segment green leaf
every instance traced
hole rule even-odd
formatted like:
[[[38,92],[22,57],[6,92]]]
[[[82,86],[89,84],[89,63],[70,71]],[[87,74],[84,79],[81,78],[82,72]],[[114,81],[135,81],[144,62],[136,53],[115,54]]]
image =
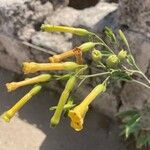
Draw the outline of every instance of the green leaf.
[[[132,126],[134,123],[139,122],[141,117],[140,118],[140,114],[135,114],[137,115],[132,116],[130,120],[126,123],[126,126]]]
[[[135,114],[139,114],[140,113],[136,110],[127,110],[129,111],[125,111],[117,113],[116,116],[121,118],[137,115]]]
[[[129,137],[131,133],[133,133],[137,132],[138,129],[139,131],[140,125],[140,118],[141,120],[140,115],[134,115],[125,125],[125,137],[128,138]]]
[[[75,104],[73,104],[73,100],[74,102],[73,98],[70,97],[68,101],[65,105],[63,109],[65,111],[69,110],[75,106]],[[55,110],[56,110],[57,106],[53,106],[48,109],[52,111]]]
[[[115,71],[113,72],[111,77],[115,79],[116,80],[129,81],[133,80],[132,79],[132,78],[128,73],[124,71],[118,70],[119,71]]]
[[[139,136],[136,143],[136,147],[139,148],[143,148],[141,147],[147,144],[150,143],[150,135],[142,135],[140,136]]]

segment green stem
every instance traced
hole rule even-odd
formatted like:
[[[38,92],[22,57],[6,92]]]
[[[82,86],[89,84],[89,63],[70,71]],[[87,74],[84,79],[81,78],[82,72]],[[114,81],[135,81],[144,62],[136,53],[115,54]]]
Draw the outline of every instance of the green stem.
[[[87,69],[88,67],[86,64],[84,67],[78,70],[76,70],[75,76],[77,76]]]
[[[80,87],[83,82],[88,78],[85,77],[79,82],[78,87]]]
[[[87,78],[99,76],[110,74],[112,73],[109,72],[103,72],[105,73],[100,73],[89,75],[83,75],[79,77],[83,78],[78,85],[79,88],[81,85]]]
[[[99,44],[102,45],[106,47],[111,53],[115,54],[111,48],[102,40],[99,36],[94,33],[92,34],[101,42],[103,42]]]
[[[146,81],[150,84],[150,81],[144,73],[138,68],[138,69],[137,73],[141,74]]]
[[[149,86],[146,84],[137,80],[134,80],[134,79],[130,82],[134,82],[139,84],[149,89],[150,89],[150,86]]]
[[[102,72],[104,73],[100,73],[89,75],[85,75],[79,76],[82,78],[86,77],[87,78],[99,76],[110,74],[110,72]]]
[[[133,70],[129,69],[124,66],[122,67],[127,71],[128,71],[132,73],[137,73],[143,76],[143,77],[150,85],[150,81],[145,74],[141,71],[139,67],[135,64],[135,68],[138,70]]]

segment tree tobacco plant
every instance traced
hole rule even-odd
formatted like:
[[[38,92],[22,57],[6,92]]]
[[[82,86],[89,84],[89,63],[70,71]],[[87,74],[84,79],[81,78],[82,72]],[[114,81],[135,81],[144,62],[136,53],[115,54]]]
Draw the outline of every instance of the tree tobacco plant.
[[[33,85],[33,88],[24,96],[10,109],[5,112],[2,116],[4,121],[9,122],[16,113],[18,111],[35,95],[39,93],[44,85],[52,80],[65,80],[66,84],[63,91],[60,95],[57,106],[50,107],[50,110],[55,112],[50,120],[50,125],[54,127],[54,126],[58,125],[63,114],[65,114],[70,118],[71,122],[70,124],[73,129],[77,131],[81,131],[84,126],[84,119],[88,110],[90,105],[96,97],[104,92],[108,89],[108,85],[113,81],[117,81],[134,82],[141,85],[150,90],[150,81],[148,78],[141,70],[138,66],[133,56],[129,45],[124,33],[120,29],[116,35],[111,28],[106,27],[104,32],[106,37],[107,41],[105,41],[100,37],[96,34],[85,29],[79,28],[70,27],[62,26],[55,26],[47,24],[43,24],[40,29],[44,32],[65,32],[77,35],[78,36],[86,36],[88,41],[72,49],[60,54],[49,57],[49,63],[23,62],[23,73],[28,74],[35,73],[41,71],[45,71],[46,73],[30,78],[24,80],[19,82],[15,82],[7,83],[6,87],[9,92],[13,91],[23,86]],[[115,115],[120,118],[121,118],[123,127],[122,132],[126,139],[133,135],[135,137],[136,141],[137,148],[140,148],[144,145],[150,144],[150,138],[149,129],[142,128],[141,123],[143,116],[150,112],[150,109],[148,105],[141,110],[133,109],[121,112]],[[74,90],[83,84],[86,79],[98,77],[103,80],[94,87],[88,95],[78,104],[76,104],[76,101],[72,98],[72,94]],[[84,56],[85,53],[89,53],[91,58],[94,63],[96,68],[98,69],[98,73],[94,74],[88,74],[88,70],[91,66],[85,63]],[[136,75],[140,75],[143,79],[142,81],[133,77]],[[75,56],[75,62],[66,60]],[[49,74],[50,71],[55,71],[55,74]],[[62,74],[57,73],[57,71],[63,71]]]

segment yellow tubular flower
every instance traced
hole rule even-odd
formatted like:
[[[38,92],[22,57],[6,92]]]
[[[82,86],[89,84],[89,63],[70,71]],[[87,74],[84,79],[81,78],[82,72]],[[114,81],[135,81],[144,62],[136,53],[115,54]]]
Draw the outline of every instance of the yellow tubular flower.
[[[72,78],[71,76],[69,80],[68,80],[64,90],[61,95],[59,101],[55,112],[53,116],[54,117],[52,117],[50,122],[52,126],[55,126],[59,123],[62,112],[66,102],[67,101],[71,91],[72,91],[73,88],[76,82],[76,76],[72,76]]]
[[[33,62],[27,63],[29,62],[24,62],[23,65],[23,71],[25,74],[38,72],[39,71],[43,71],[58,70],[74,70],[78,68],[79,67],[85,66],[83,65],[79,65],[76,63],[72,62],[56,63],[37,63]]]
[[[49,57],[49,61],[52,63],[56,63],[60,62],[65,59],[70,57],[74,56],[74,52],[72,51],[75,49],[71,50],[70,50],[60,54],[59,55],[55,55],[51,57]]]
[[[90,34],[92,33],[86,30],[87,29],[77,28],[65,26],[56,26],[47,24],[43,24],[41,27],[41,28],[43,31],[52,32],[66,32],[74,34],[81,36],[91,35]]]
[[[73,128],[77,131],[79,131],[83,129],[84,118],[86,114],[86,113],[88,110],[88,106],[83,108],[79,107],[81,106],[80,105],[76,106],[73,110],[70,110],[68,115],[71,119],[71,124],[70,124],[72,128]]]
[[[80,49],[83,53],[86,52],[87,52],[96,46],[98,43],[89,42],[85,42],[87,43],[84,43],[78,47],[71,50],[65,52],[58,55],[55,55],[51,57],[49,57],[49,61],[53,63],[57,63],[60,62],[65,59],[70,57],[75,56],[74,50],[75,52],[76,49]]]
[[[43,75],[38,75],[38,76],[31,78],[26,79],[28,80],[19,81],[21,82],[16,82],[6,83],[6,85],[8,92],[15,90],[20,87],[33,84],[43,82],[49,81],[50,80],[52,76],[49,74],[41,74]]]
[[[71,127],[73,128],[77,131],[79,131],[83,129],[84,118],[87,111],[90,103],[100,94],[103,92],[105,92],[106,88],[106,84],[104,81],[103,83],[96,86],[84,100],[77,106],[72,110],[68,112],[70,113],[68,115],[71,119]]]
[[[29,100],[41,90],[41,86],[39,85],[34,86],[24,97],[23,97],[10,109],[3,114],[2,117],[4,121],[9,122],[11,118],[15,115],[15,113],[21,109],[24,105]]]

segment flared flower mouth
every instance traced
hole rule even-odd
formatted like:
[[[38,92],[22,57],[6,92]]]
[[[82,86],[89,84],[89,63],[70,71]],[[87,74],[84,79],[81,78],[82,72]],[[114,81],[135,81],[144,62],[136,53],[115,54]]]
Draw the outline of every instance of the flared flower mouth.
[[[77,131],[79,131],[83,129],[83,119],[80,114],[80,113],[73,110],[71,110],[68,115],[69,115],[69,116],[71,119],[71,127],[75,129]]]
[[[6,83],[6,85],[8,92],[12,91],[17,89],[16,83],[14,82],[10,82],[12,83]]]
[[[77,131],[79,131],[83,129],[84,118],[86,113],[88,109],[88,107],[84,108],[80,107],[80,105],[79,105],[72,110],[70,110],[68,115],[71,119],[71,127],[75,129]]]
[[[36,72],[36,63],[32,62],[28,63],[29,62],[24,62],[23,65],[23,70],[24,74],[32,73]]]

